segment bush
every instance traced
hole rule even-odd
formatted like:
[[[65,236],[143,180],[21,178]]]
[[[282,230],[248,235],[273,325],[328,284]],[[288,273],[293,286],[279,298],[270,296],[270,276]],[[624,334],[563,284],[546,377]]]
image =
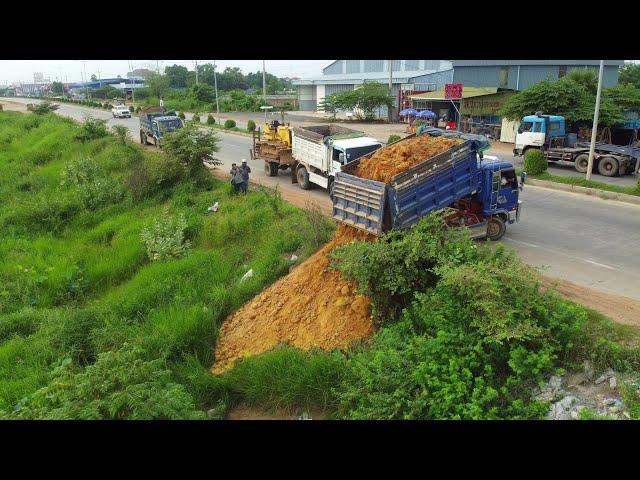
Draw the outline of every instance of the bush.
[[[195,113],[192,118],[192,122],[196,123],[200,123],[201,122],[201,118],[200,118],[199,114]]]
[[[182,119],[183,120],[185,119],[185,115],[184,112],[179,112],[178,117]]]
[[[75,186],[78,190],[84,207],[93,210],[111,203],[115,203],[121,200],[124,195],[124,190],[120,182],[105,172],[94,160],[87,157],[80,157],[80,158],[66,162],[63,172],[63,184]]]
[[[236,122],[234,120],[230,119],[229,119],[224,122],[224,128],[226,129],[230,129],[235,127],[236,126]]]
[[[179,258],[185,255],[190,245],[189,240],[185,240],[185,231],[187,228],[187,223],[183,214],[171,216],[166,209],[161,216],[157,218],[149,225],[143,229],[141,236],[146,248],[148,257],[152,260],[161,260],[173,257]]]
[[[393,143],[401,139],[401,138],[399,135],[393,134],[391,135],[390,135],[387,141],[387,144]]]
[[[139,106],[137,106],[135,110],[136,113],[139,113],[141,111],[141,107]]]
[[[122,145],[125,145],[127,140],[129,139],[129,131],[127,127],[123,125],[113,125],[112,130],[114,134],[118,140]]]
[[[524,171],[528,174],[533,175],[537,175],[543,173],[547,170],[548,164],[546,159],[543,154],[541,150],[537,149],[529,149],[525,154],[524,167]]]
[[[110,134],[106,126],[106,120],[97,119],[90,117],[86,117],[81,127],[81,131],[76,135],[76,139],[84,143],[85,142],[96,139],[106,137]]]
[[[130,113],[134,113],[135,110],[133,106],[130,106],[129,109]]]
[[[214,125],[216,123],[214,118],[212,114],[209,114],[207,118],[206,123],[208,125]]]
[[[254,121],[253,120],[249,120],[247,123],[247,130],[251,132],[255,131],[256,127],[256,125]]]

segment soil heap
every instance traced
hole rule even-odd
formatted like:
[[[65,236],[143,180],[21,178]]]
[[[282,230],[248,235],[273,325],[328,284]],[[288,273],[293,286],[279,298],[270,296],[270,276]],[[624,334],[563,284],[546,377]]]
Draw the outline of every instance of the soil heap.
[[[434,137],[427,135],[420,135],[380,149],[370,157],[362,159],[354,171],[354,175],[363,178],[389,183],[393,176],[408,169],[426,159],[435,156],[462,142],[457,138]]]
[[[365,338],[373,332],[370,310],[370,301],[366,296],[355,294],[355,283],[340,280],[338,271],[326,271],[330,261],[327,255],[334,248],[356,240],[374,240],[374,236],[348,226],[340,225],[332,241],[290,272],[255,297],[226,319],[222,325],[215,353],[216,360],[212,368],[213,374],[219,374],[231,367],[236,359],[264,352],[279,344],[285,343],[306,350],[317,347],[327,350],[347,347],[351,342]]]

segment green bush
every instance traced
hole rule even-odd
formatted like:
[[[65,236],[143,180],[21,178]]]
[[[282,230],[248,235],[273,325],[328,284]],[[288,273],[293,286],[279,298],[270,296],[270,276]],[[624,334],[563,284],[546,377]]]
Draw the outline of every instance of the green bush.
[[[59,107],[60,106],[47,101],[43,101],[43,102],[34,105],[32,110],[34,114],[41,115],[43,115],[54,111],[58,109]]]
[[[206,123],[208,125],[214,125],[216,123],[214,118],[212,114],[209,114],[207,118]]]
[[[254,121],[252,120],[248,120],[247,125],[247,129],[249,132],[253,132],[256,128],[256,125]]]
[[[195,113],[192,118],[191,121],[195,123],[199,123],[201,122],[201,118],[200,118],[199,114]]]
[[[230,129],[235,127],[236,126],[236,122],[235,121],[231,119],[227,119],[224,123],[224,128],[226,129]]]
[[[86,117],[81,126],[80,132],[76,135],[76,139],[84,143],[92,140],[109,136],[109,132],[106,126],[106,120],[101,120],[90,117]]]
[[[137,106],[135,110],[136,113],[139,113],[141,111],[141,107],[139,106]]]
[[[126,126],[122,125],[113,125],[112,128],[114,135],[118,140],[120,144],[125,145],[127,140],[129,139],[129,130]]]
[[[133,105],[132,105],[128,107],[130,108],[129,109],[130,113],[134,113],[135,110]]]
[[[387,144],[393,143],[401,139],[401,138],[399,135],[393,134],[391,135],[390,135],[387,141]]]
[[[184,112],[180,111],[182,112],[179,112],[178,116],[183,120],[185,119],[185,115]]]
[[[525,154],[524,167],[524,171],[528,174],[533,175],[537,175],[543,173],[547,170],[548,166],[547,160],[541,150],[537,149],[529,149]]]
[[[106,173],[99,164],[92,159],[87,157],[80,157],[66,162],[63,172],[63,184],[74,186],[78,189],[84,207],[88,209],[95,209],[112,203],[116,203],[122,199],[124,195],[124,190],[122,184],[115,178]]]
[[[152,260],[161,260],[169,258],[179,258],[185,255],[190,246],[190,241],[185,239],[185,231],[187,227],[187,223],[184,215],[171,216],[166,209],[161,216],[157,218],[149,225],[143,229],[141,236],[146,248],[148,257]]]

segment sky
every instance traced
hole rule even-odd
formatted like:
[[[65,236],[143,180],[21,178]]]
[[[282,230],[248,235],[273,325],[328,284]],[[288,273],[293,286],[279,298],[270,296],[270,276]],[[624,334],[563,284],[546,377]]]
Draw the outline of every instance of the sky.
[[[0,84],[5,84],[13,82],[33,82],[33,72],[41,72],[53,81],[76,82],[81,81],[81,72],[85,67],[88,78],[93,74],[101,78],[112,78],[118,75],[124,77],[129,70],[129,61],[133,68],[143,68],[156,69],[156,60],[87,60],[85,64],[77,60],[0,60]],[[309,77],[319,75],[322,67],[328,65],[333,60],[265,60],[267,72],[280,77]],[[245,74],[262,70],[262,60],[220,60],[215,63],[221,71],[228,67],[239,67]],[[161,60],[157,62],[161,71],[166,66],[177,64],[187,66],[190,70],[194,70],[194,60]],[[213,63],[213,60],[198,60],[198,63]]]

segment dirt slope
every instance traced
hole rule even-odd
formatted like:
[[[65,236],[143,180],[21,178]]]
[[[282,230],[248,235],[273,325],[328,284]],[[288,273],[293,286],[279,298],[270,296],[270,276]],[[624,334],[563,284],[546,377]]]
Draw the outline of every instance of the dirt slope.
[[[325,271],[329,264],[327,253],[336,247],[358,239],[372,239],[370,235],[341,224],[333,240],[303,263],[248,302],[223,322],[216,348],[216,360],[211,371],[217,375],[232,366],[233,361],[244,356],[259,354],[279,344],[286,343],[305,350],[316,347],[327,350],[346,347],[353,341],[365,338],[373,332],[370,316],[370,300],[364,296],[354,294],[354,283],[339,280],[338,271]]]

